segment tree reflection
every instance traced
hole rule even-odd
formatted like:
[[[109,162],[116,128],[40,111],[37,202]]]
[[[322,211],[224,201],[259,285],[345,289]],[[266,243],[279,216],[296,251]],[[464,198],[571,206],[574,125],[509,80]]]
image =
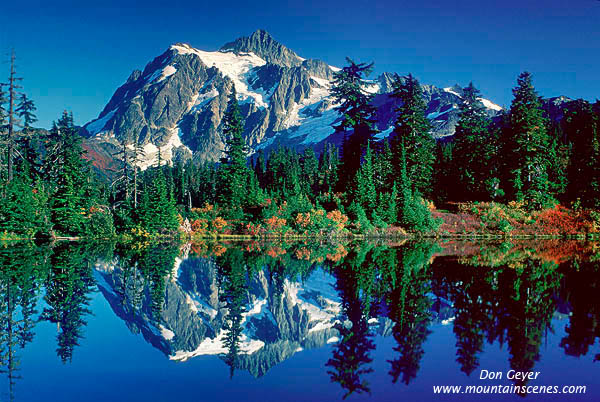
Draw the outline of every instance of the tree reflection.
[[[333,350],[331,358],[327,361],[326,366],[331,368],[327,372],[333,382],[338,382],[345,390],[344,399],[354,393],[370,392],[369,383],[362,376],[374,370],[367,365],[373,361],[369,353],[376,348],[372,339],[373,335],[369,331],[368,320],[371,313],[370,309],[375,270],[368,257],[369,247],[363,247],[348,254],[339,265],[334,267],[333,272],[336,278],[336,288],[340,294],[342,311],[347,321],[342,323],[338,323],[335,327],[339,332],[340,341]]]
[[[92,290],[95,283],[92,276],[92,264],[89,259],[89,251],[84,246],[62,243],[54,248],[50,260],[50,268],[45,282],[46,292],[44,299],[47,305],[42,312],[41,319],[57,324],[57,354],[64,363],[72,361],[74,348],[79,345],[79,341],[83,336],[83,329],[86,324],[85,317],[91,313],[88,307],[90,300],[89,294]]]
[[[48,248],[11,247],[0,249],[0,363],[1,367],[0,372],[6,373],[8,378],[10,399],[13,400],[13,388],[16,379],[20,378],[15,372],[19,369],[20,358],[17,354],[18,349],[24,349],[28,343],[33,341],[37,298],[40,290],[41,280],[47,269]]]
[[[226,252],[221,257],[217,257],[219,280],[221,292],[219,296],[220,302],[224,303],[227,314],[224,321],[223,328],[225,332],[224,342],[224,346],[228,351],[225,357],[225,361],[230,368],[230,377],[233,377],[238,360],[240,349],[239,345],[242,332],[242,324],[243,318],[242,314],[245,310],[245,305],[247,301],[247,280],[245,259],[242,250],[238,249],[233,249]]]
[[[432,301],[429,296],[431,289],[430,276],[426,270],[433,253],[433,246],[424,244],[417,244],[413,248],[398,249],[398,257],[399,263],[394,273],[393,280],[386,298],[389,305],[388,317],[395,323],[392,332],[397,345],[393,350],[399,353],[399,357],[390,361],[391,367],[389,372],[394,383],[402,376],[402,382],[408,385],[417,375],[424,352],[423,344],[430,333],[428,327],[431,320],[431,313]]]
[[[590,348],[600,336],[600,301],[597,296],[600,292],[600,263],[596,258],[591,261],[574,261],[565,265],[568,273],[565,277],[565,294],[563,299],[570,304],[572,313],[569,319],[569,323],[566,327],[566,335],[561,341],[560,345],[567,355],[579,357],[588,354]],[[600,353],[594,357],[596,361],[600,360]]]
[[[512,269],[503,270],[503,274],[500,278],[501,296],[501,304],[505,307],[500,321],[506,330],[507,339],[510,355],[509,363],[513,370],[520,372],[532,371],[535,363],[540,358],[539,349],[546,331],[551,329],[551,320],[555,310],[561,276],[557,270],[558,266],[554,263],[528,259]],[[515,380],[515,385],[526,385],[529,380]]]

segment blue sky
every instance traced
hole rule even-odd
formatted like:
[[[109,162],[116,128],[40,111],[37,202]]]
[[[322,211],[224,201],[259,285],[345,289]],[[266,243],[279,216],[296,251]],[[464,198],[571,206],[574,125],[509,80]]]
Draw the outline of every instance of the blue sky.
[[[212,2],[148,1],[136,3],[101,1],[28,1],[2,5],[0,19],[0,54],[4,62],[9,48],[15,48],[25,91],[38,105],[39,126],[48,127],[65,109],[73,111],[77,124],[83,124],[98,115],[117,87],[125,81],[133,69],[140,69],[174,43],[185,42],[204,50],[215,50],[225,43],[260,28],[267,30],[279,41],[306,58],[320,58],[333,65],[342,66],[346,55],[358,61],[375,61],[376,72],[389,71],[405,74],[411,71],[421,82],[443,87],[473,81],[486,97],[501,105],[509,106],[517,75],[524,70],[532,71],[538,93],[544,96],[566,95],[575,98],[581,97],[593,101],[600,96],[600,0],[454,1],[423,0],[417,1],[328,1],[284,2],[280,1]],[[8,64],[0,62],[0,80],[4,81],[8,73]]]

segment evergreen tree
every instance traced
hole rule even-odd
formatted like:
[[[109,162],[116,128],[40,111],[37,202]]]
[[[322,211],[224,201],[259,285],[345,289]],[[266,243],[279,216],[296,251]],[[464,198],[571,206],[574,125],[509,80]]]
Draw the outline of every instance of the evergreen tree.
[[[490,198],[488,192],[489,186],[487,185],[493,178],[494,170],[492,164],[493,140],[489,132],[489,120],[486,114],[486,110],[480,100],[480,92],[471,82],[464,90],[460,107],[461,113],[453,139],[453,160],[460,185],[459,189],[463,199],[470,200],[484,200]]]
[[[222,166],[220,170],[220,194],[219,201],[229,210],[230,218],[239,219],[243,218],[243,207],[247,204],[246,195],[246,186],[248,182],[249,170],[247,166],[246,157],[247,148],[243,136],[243,122],[238,103],[235,87],[232,87],[227,108],[222,121],[223,129],[223,134],[227,139],[226,144],[225,157],[221,159]]]
[[[173,199],[169,193],[166,180],[162,168],[157,167],[150,170],[147,174],[146,184],[141,199],[137,214],[143,227],[152,232],[172,231],[176,230],[179,226],[177,211]]]
[[[83,336],[83,330],[86,325],[85,316],[91,314],[91,310],[88,308],[90,300],[89,294],[92,290],[94,283],[92,275],[91,264],[85,263],[85,254],[82,246],[60,245],[54,248],[51,260],[51,268],[46,281],[46,292],[44,298],[46,305],[41,315],[41,319],[56,324],[58,332],[57,341],[57,353],[63,363],[70,362],[72,359],[74,348],[79,345],[79,341]]]
[[[303,152],[301,160],[301,184],[302,192],[308,196],[312,196],[318,192],[317,184],[318,182],[318,168],[319,163],[317,159],[314,150],[308,146]]]
[[[513,90],[514,98],[511,104],[508,130],[504,134],[504,151],[506,158],[506,174],[508,181],[508,198],[520,201],[525,201],[530,208],[539,208],[548,204],[552,199],[550,192],[549,173],[551,167],[552,143],[546,128],[546,121],[543,115],[540,101],[532,83],[531,73],[525,72],[518,77],[517,85]]]
[[[320,157],[319,164],[319,173],[321,184],[321,190],[329,194],[336,188],[338,181],[338,169],[339,161],[337,149],[334,144],[327,143]]]
[[[339,186],[340,190],[346,190],[348,185],[353,183],[356,174],[360,166],[363,152],[374,131],[374,118],[375,108],[371,105],[372,97],[365,89],[368,85],[364,78],[371,73],[374,64],[356,63],[347,57],[348,66],[335,73],[331,91],[333,102],[340,105],[335,108],[342,116],[340,123],[335,127],[335,131],[344,134],[344,139],[342,149],[341,166],[342,172],[339,177]]]
[[[397,98],[402,102],[397,111],[398,115],[396,120],[392,138],[394,155],[396,160],[396,169],[400,171],[401,143],[406,153],[406,164],[407,174],[412,183],[412,190],[425,195],[431,194],[431,186],[435,153],[435,141],[429,133],[430,125],[425,115],[426,106],[421,86],[416,78],[410,74],[403,78],[396,76],[393,86],[392,96]]]
[[[18,116],[22,119],[23,127],[21,134],[20,143],[22,151],[22,156],[25,163],[29,165],[30,172],[36,176],[40,173],[41,163],[37,160],[39,159],[38,154],[34,148],[33,138],[34,133],[31,125],[38,120],[34,113],[37,109],[33,101],[24,94],[21,94],[16,110]]]
[[[6,85],[8,88],[8,116],[7,135],[6,139],[7,145],[7,181],[9,182],[13,179],[14,171],[14,161],[17,151],[17,137],[15,129],[19,124],[17,118],[15,109],[18,95],[17,89],[23,88],[17,84],[17,83],[23,79],[16,76],[15,61],[16,57],[15,57],[14,49],[11,54],[10,63],[10,72],[8,82]]]
[[[83,150],[81,144],[81,139],[73,122],[73,116],[65,111],[60,119],[54,124],[50,134],[46,157],[44,163],[44,171],[46,180],[51,183],[50,200],[50,213],[55,232],[65,235],[77,235],[83,233],[85,220],[85,214],[93,200],[87,199],[89,164],[82,158]]]
[[[217,262],[219,270],[220,287],[223,291],[220,297],[220,301],[224,303],[227,311],[223,326],[225,332],[224,347],[228,350],[225,359],[230,368],[230,375],[232,378],[236,367],[240,348],[239,344],[243,329],[242,324],[247,298],[246,267],[242,250],[236,248],[232,250],[228,250],[223,257],[218,257]]]
[[[570,200],[579,199],[584,206],[591,207],[600,207],[600,116],[594,112],[592,105],[583,100],[577,100],[568,110],[565,117],[565,130],[568,134],[571,147],[571,155],[568,168],[568,196]]]
[[[48,222],[49,220],[47,206],[48,199],[43,186],[39,183],[34,183],[27,173],[19,172],[10,183],[7,183],[4,189],[4,195],[0,204],[0,231],[22,235],[30,238],[39,233],[48,230]]]
[[[354,198],[360,205],[372,218],[372,213],[374,212],[377,205],[377,194],[375,184],[375,174],[373,160],[373,154],[371,150],[370,142],[368,142],[363,164],[359,169],[356,175],[356,183],[354,187],[356,190]]]

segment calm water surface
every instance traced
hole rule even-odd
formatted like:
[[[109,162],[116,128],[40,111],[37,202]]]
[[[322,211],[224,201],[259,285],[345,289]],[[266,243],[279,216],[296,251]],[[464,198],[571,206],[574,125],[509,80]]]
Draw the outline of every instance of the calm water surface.
[[[134,247],[110,244],[61,244],[53,247],[6,244],[0,251],[1,273],[0,282],[0,365],[3,380],[0,401],[311,401],[364,400],[376,401],[483,400],[600,400],[600,250],[595,243],[549,242],[479,244],[459,243],[433,244],[231,244],[163,245]],[[434,394],[434,386],[491,387],[510,393],[443,395]],[[564,386],[586,386],[585,394],[534,394],[534,386],[556,386],[560,393]],[[508,371],[539,373],[534,380],[507,379]],[[484,370],[501,373],[502,379],[480,379]],[[517,386],[526,392],[513,392]]]

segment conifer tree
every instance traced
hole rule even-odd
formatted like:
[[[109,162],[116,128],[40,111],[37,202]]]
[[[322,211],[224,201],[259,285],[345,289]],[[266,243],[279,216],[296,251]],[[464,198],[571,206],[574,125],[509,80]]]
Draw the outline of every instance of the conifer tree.
[[[17,83],[23,79],[16,76],[15,55],[14,51],[12,51],[10,61],[10,72],[8,82],[6,85],[8,88],[8,111],[7,140],[7,181],[9,182],[13,179],[14,171],[14,162],[17,145],[17,140],[15,128],[18,126],[18,122],[15,109],[17,100],[17,89],[23,88],[17,84]]]
[[[429,133],[430,125],[425,115],[426,106],[421,86],[416,78],[410,74],[403,78],[396,76],[393,86],[392,96],[397,98],[402,102],[397,111],[398,115],[393,133],[393,150],[396,161],[396,169],[400,170],[401,142],[406,154],[406,164],[407,174],[412,183],[413,190],[428,196],[431,192],[431,186],[435,153],[435,141]]]
[[[508,129],[504,136],[504,152],[507,159],[506,163],[509,193],[507,198],[519,201],[525,201],[530,208],[538,208],[547,205],[552,199],[550,192],[549,174],[552,151],[551,147],[552,143],[547,131],[545,118],[542,113],[541,104],[532,82],[532,75],[525,71],[517,78],[517,85],[513,90],[514,99],[511,104]]]
[[[356,190],[355,196],[354,198],[360,205],[372,218],[372,213],[374,212],[377,205],[377,194],[374,177],[375,174],[373,162],[373,154],[371,149],[370,142],[368,142],[363,164],[362,164],[357,173],[355,178],[356,182],[355,186]]]
[[[489,132],[489,122],[484,105],[480,101],[480,92],[471,82],[464,90],[460,107],[461,113],[453,139],[453,160],[460,185],[460,193],[465,200],[483,200],[489,198],[487,183],[493,179],[493,168],[492,164],[493,140]]]
[[[307,195],[311,196],[317,192],[318,168],[319,163],[316,157],[315,153],[313,149],[309,147],[305,149],[302,155],[301,162],[301,183],[302,191]]]
[[[31,125],[37,121],[37,117],[35,116],[35,112],[37,109],[33,101],[26,96],[26,94],[21,94],[16,110],[18,116],[22,119],[23,125],[20,141],[22,150],[22,154],[24,161],[28,164],[32,174],[38,174],[41,167],[40,163],[38,163],[38,156],[36,151],[33,146],[33,137],[34,133]]]
[[[52,184],[50,195],[50,204],[52,221],[54,225],[54,230],[61,234],[70,235],[76,235],[82,233],[85,219],[85,214],[92,200],[86,198],[86,192],[88,188],[88,183],[89,164],[82,158],[83,150],[81,144],[81,138],[78,134],[73,122],[73,116],[65,111],[60,119],[54,125],[50,135],[46,158],[44,162],[44,171],[46,180]]]
[[[333,143],[327,143],[320,157],[319,164],[319,172],[321,183],[321,190],[329,194],[336,188],[338,181],[338,169],[339,161],[337,149]]]
[[[5,104],[7,103],[8,99],[4,88],[6,84],[0,82],[0,137],[2,140],[0,143],[2,152],[0,152],[0,178],[3,179],[6,177],[6,173],[7,147],[6,149],[7,142],[5,139],[6,135],[7,125],[7,119],[8,115]]]
[[[571,145],[571,155],[568,170],[568,195],[571,200],[579,199],[584,206],[591,207],[600,207],[600,116],[594,112],[592,105],[583,100],[577,100],[568,110],[565,117],[566,122],[565,129],[569,136],[569,141]]]
[[[368,142],[375,131],[373,115],[376,109],[371,105],[372,97],[365,89],[368,85],[364,78],[371,73],[374,64],[356,63],[348,57],[347,60],[349,65],[334,74],[334,79],[331,91],[333,102],[340,105],[335,109],[343,116],[340,122],[335,128],[335,132],[344,133],[344,139],[342,149],[341,166],[342,172],[339,177],[340,190],[345,190],[348,184],[352,184],[355,176],[360,166],[362,154]]]
[[[243,208],[246,204],[246,186],[248,182],[249,170],[247,166],[246,157],[247,148],[243,136],[243,122],[238,103],[235,87],[233,85],[229,100],[228,105],[222,121],[223,127],[223,135],[227,138],[226,143],[225,156],[221,159],[222,167],[220,170],[220,195],[219,200],[223,206],[229,209],[230,213],[230,218],[239,219],[243,217]]]
[[[154,233],[164,231],[172,231],[177,229],[179,225],[176,207],[172,198],[169,193],[163,169],[158,167],[151,170],[147,173],[147,180],[145,188],[142,194],[142,199],[137,213],[143,226],[149,231]]]

